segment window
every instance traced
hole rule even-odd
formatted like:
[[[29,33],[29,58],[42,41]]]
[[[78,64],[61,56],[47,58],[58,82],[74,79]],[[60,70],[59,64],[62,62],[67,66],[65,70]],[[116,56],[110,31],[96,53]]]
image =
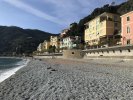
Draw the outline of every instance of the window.
[[[127,44],[130,44],[130,39],[128,39],[127,42]]]
[[[98,33],[97,31],[96,36],[99,35],[99,31]]]
[[[129,50],[128,48],[128,52],[131,52],[130,48]]]
[[[130,27],[128,25],[127,29],[127,33],[130,33]]]
[[[128,15],[127,20],[128,21],[130,21],[130,17]]]
[[[116,28],[114,31],[114,35],[118,34],[119,32]]]
[[[114,21],[117,21],[118,19],[118,17],[116,16],[114,16]]]
[[[118,27],[118,23],[114,23],[116,24],[113,26]]]
[[[89,23],[87,27],[89,28]]]
[[[115,53],[115,50],[113,50],[113,53]]]
[[[86,29],[89,28],[89,23],[87,26],[86,24]]]

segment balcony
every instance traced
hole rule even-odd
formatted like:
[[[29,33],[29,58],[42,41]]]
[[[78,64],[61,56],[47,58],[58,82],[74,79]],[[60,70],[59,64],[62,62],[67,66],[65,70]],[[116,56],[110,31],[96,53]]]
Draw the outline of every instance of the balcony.
[[[105,21],[113,21],[113,19],[107,16],[101,16],[100,18],[100,22]]]

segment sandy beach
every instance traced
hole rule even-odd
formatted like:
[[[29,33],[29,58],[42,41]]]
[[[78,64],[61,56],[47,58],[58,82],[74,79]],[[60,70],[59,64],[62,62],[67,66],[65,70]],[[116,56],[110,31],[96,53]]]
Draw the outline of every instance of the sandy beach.
[[[45,59],[41,60],[32,60],[28,63],[29,64],[18,71],[13,75],[12,76],[1,83],[0,84],[0,100],[133,100],[133,61],[131,60],[121,60],[99,59],[95,60],[91,59],[80,60],[64,59]]]

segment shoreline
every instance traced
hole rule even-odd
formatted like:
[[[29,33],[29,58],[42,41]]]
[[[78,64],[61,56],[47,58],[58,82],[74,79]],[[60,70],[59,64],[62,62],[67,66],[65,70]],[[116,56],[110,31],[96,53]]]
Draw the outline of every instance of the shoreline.
[[[130,62],[130,65],[132,65],[133,63],[132,61],[128,61],[122,62],[124,61],[118,60],[119,61],[113,60],[88,60],[84,61],[82,60],[60,59],[40,59],[42,60],[36,59],[32,59],[27,65],[27,66],[22,68],[15,73],[17,74],[12,75],[12,76],[1,83],[0,84],[0,100],[8,100],[9,98],[13,100],[58,100],[72,100],[70,99],[79,100],[88,100],[86,99],[93,100],[119,100],[117,99],[124,100],[133,100],[132,96],[133,96],[132,92],[133,74],[133,66],[130,66],[126,65]]]
[[[8,58],[21,59],[27,59],[31,57],[23,57],[11,56],[0,56],[0,58]]]
[[[20,58],[23,60],[15,64],[19,66],[12,68],[11,68],[1,71],[0,76],[0,83],[9,78],[13,75],[19,70],[24,67],[27,66],[27,65],[30,60],[28,59],[24,59]],[[12,58],[10,57],[4,57],[7,58]],[[19,58],[13,58],[16,59],[21,59]],[[3,57],[2,56],[2,58],[3,58]],[[22,63],[24,64],[21,64]]]

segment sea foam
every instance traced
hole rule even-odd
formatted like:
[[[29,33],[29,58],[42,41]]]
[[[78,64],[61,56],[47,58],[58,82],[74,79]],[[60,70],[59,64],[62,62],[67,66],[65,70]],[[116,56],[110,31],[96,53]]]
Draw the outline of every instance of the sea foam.
[[[10,77],[11,75],[16,74],[14,73],[23,67],[27,65],[30,60],[28,59],[23,59],[23,60],[15,64],[19,67],[12,68],[7,70],[1,71],[0,72],[0,82],[1,82]]]

